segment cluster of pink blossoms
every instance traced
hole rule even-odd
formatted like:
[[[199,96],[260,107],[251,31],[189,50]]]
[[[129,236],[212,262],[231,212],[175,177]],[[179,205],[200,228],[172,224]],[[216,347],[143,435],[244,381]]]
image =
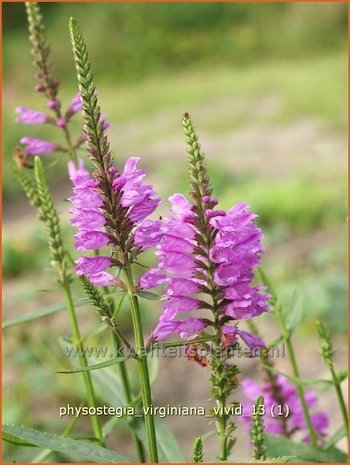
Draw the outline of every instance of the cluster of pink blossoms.
[[[63,117],[59,118],[50,116],[43,112],[23,107],[17,107],[16,112],[18,115],[15,122],[27,124],[41,124],[45,123],[52,124],[62,129],[66,126],[66,125],[75,114],[81,111],[82,106],[79,93],[77,93],[71,101]],[[35,155],[48,155],[56,151],[61,151],[63,148],[59,145],[49,141],[36,138],[28,137],[21,137],[20,141],[25,147],[26,154],[30,156]],[[47,107],[55,112],[60,107],[60,103],[59,100],[48,100]]]
[[[254,222],[256,216],[250,212],[247,203],[238,203],[228,211],[215,210],[216,200],[208,196],[202,199],[207,207],[205,214],[209,220],[210,230],[207,234],[214,238],[211,243],[209,257],[205,258],[203,240],[198,232],[196,218],[193,207],[182,194],[176,194],[169,198],[172,205],[171,211],[174,215],[148,225],[145,235],[158,238],[157,253],[159,257],[158,266],[145,273],[140,279],[140,288],[149,289],[165,283],[165,288],[163,313],[152,335],[153,340],[162,340],[177,332],[181,338],[193,339],[213,323],[209,318],[198,318],[191,316],[180,317],[185,313],[197,311],[201,309],[211,309],[218,315],[222,345],[227,346],[233,344],[239,336],[251,349],[265,346],[258,337],[238,328],[236,324],[238,320],[251,318],[268,311],[268,294],[260,293],[265,289],[260,286],[252,286],[253,269],[258,266],[262,252],[261,242],[262,234]],[[217,300],[217,308],[213,309],[204,297],[209,295],[214,286],[216,290]]]
[[[260,385],[255,381],[251,379],[246,379],[242,381],[243,393],[246,399],[242,404],[242,411],[243,415],[239,417],[246,423],[247,427],[249,427],[251,420],[252,407],[259,396],[263,394],[266,413],[264,416],[264,424],[266,432],[280,435],[284,434],[290,436],[299,431],[304,433],[302,440],[305,442],[310,442],[307,425],[306,425],[301,402],[297,393],[296,387],[284,377],[279,375],[276,380],[278,391],[278,400],[270,382],[266,382]],[[326,436],[326,430],[329,425],[329,420],[326,412],[320,411],[311,414],[311,420],[313,427],[320,439]],[[317,397],[315,392],[310,390],[305,392],[305,401],[309,410],[317,406]],[[275,409],[280,404],[284,414],[287,414],[286,405],[288,405],[289,415],[281,421],[281,416],[277,415],[278,411]]]
[[[74,207],[70,212],[73,216],[71,222],[78,230],[75,236],[75,248],[80,251],[101,249],[113,241],[105,228],[107,220],[102,207],[104,203],[98,183],[85,168],[81,159],[77,169],[72,161],[68,165],[70,179],[74,186],[72,195],[69,199]],[[123,173],[119,174],[115,167],[109,169],[114,177],[112,188],[120,194],[120,203],[126,210],[127,217],[136,228],[134,232],[134,244],[143,249],[153,247],[156,242],[151,240],[143,241],[139,231],[142,226],[138,227],[155,210],[160,202],[151,185],[144,184],[142,180],[145,175],[144,170],[137,168],[139,157],[132,157],[126,162]],[[81,256],[76,261],[76,271],[79,276],[85,275],[96,286],[107,286],[112,284],[115,279],[113,275],[106,270],[118,262],[111,256]]]

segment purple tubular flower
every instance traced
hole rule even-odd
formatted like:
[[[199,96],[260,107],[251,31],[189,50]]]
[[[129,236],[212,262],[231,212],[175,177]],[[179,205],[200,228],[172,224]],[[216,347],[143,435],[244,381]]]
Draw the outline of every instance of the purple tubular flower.
[[[106,119],[107,115],[103,114],[101,114],[100,119],[100,120],[103,124],[103,129],[106,131],[107,130],[111,127],[111,123],[109,123]]]
[[[29,155],[47,155],[52,153],[60,147],[56,146],[58,145],[51,142],[43,140],[30,137],[24,137],[20,139],[21,143],[26,145],[25,149],[28,156]]]
[[[78,277],[83,275],[101,273],[99,272],[104,271],[112,265],[113,261],[110,257],[104,256],[83,257],[85,256],[77,258],[76,262],[76,270]]]
[[[37,124],[46,123],[50,121],[50,117],[44,113],[36,110],[30,109],[28,109],[24,107],[17,107],[15,111],[20,116],[16,118],[16,122],[20,123],[31,124]]]
[[[160,320],[158,324],[152,333],[152,341],[159,341],[163,340],[176,333],[183,339],[191,340],[196,338],[206,327],[209,324],[206,320],[198,318],[189,318],[182,320],[176,320],[169,318],[165,318]]]
[[[80,93],[79,92],[75,94],[75,95],[71,101],[70,104],[69,109],[72,114],[79,112],[82,110],[82,105],[80,97]]]
[[[156,341],[160,341],[165,339],[174,334],[181,323],[182,322],[170,319],[165,319],[167,320],[160,320],[158,324],[154,330],[153,331],[151,336],[152,340]]]
[[[172,206],[170,210],[171,212],[177,216],[177,218],[184,221],[189,220],[194,218],[193,207],[188,201],[182,194],[177,193],[170,197],[169,200],[171,202]]]
[[[105,246],[110,242],[109,238],[105,232],[92,230],[93,231],[86,230],[82,230],[74,236],[76,240],[75,243],[75,248],[78,250],[96,250]]]
[[[251,420],[251,412],[252,406],[260,395],[263,395],[266,408],[266,414],[264,418],[265,428],[268,433],[291,436],[299,431],[304,433],[303,442],[309,442],[308,429],[304,417],[301,403],[296,390],[295,386],[284,377],[280,375],[276,377],[274,389],[270,381],[260,384],[251,379],[247,379],[242,382],[243,394],[245,398],[243,404],[243,415],[239,417],[249,427]],[[321,442],[325,436],[329,423],[328,414],[322,411],[311,414],[311,422]],[[272,417],[272,405],[281,404],[287,404],[289,408],[289,413],[284,425],[281,421],[279,416]],[[317,397],[315,392],[306,390],[305,395],[306,404],[309,409],[313,408],[317,406]],[[279,393],[279,399],[275,398],[276,386]]]
[[[137,164],[140,159],[139,157],[130,157],[125,164],[123,173],[115,178],[113,182],[113,189],[117,192],[121,192],[121,205],[128,209],[127,214],[132,223],[136,225],[140,223],[153,213],[161,201],[154,191],[152,185],[143,184],[142,181],[145,175],[145,171],[137,168]]]
[[[191,340],[197,337],[200,333],[204,331],[204,330],[208,324],[207,320],[196,318],[188,318],[181,321],[179,325],[176,330],[176,331],[182,339],[186,339]]]
[[[184,296],[173,295],[169,297],[165,306],[165,310],[167,311],[176,313],[181,312],[185,312],[194,310],[198,310],[200,306],[200,302],[198,300],[191,297],[185,296]]]
[[[264,313],[268,307],[268,302],[269,294],[260,294],[260,290],[265,290],[266,288],[261,286],[251,287],[242,281],[241,283],[237,283],[226,289],[225,296],[227,299],[231,299],[229,303],[225,307],[225,314],[235,319],[249,319]]]
[[[194,261],[191,256],[185,254],[181,252],[166,252],[164,253],[160,252],[159,267],[166,269],[167,273],[174,275],[177,277],[191,278],[195,267]]]
[[[59,118],[56,122],[56,126],[60,128],[64,128],[66,124],[66,122],[65,118]]]
[[[199,284],[190,279],[182,278],[170,278],[167,287],[167,292],[168,296],[178,295],[182,295],[186,296],[190,294],[195,294],[199,292]]]
[[[88,275],[89,280],[95,285],[98,287],[102,287],[109,286],[113,283],[114,279],[114,278],[111,274],[104,271],[102,272]]]
[[[134,235],[134,240],[135,244],[139,246],[144,250],[151,248],[155,246],[159,243],[163,233],[161,229],[162,227],[162,222],[160,221],[145,220],[141,225],[136,228]]]
[[[143,289],[147,289],[154,288],[158,286],[164,282],[167,279],[165,274],[160,272],[159,269],[153,268],[151,269],[150,269],[140,277],[139,282],[139,286]]]
[[[60,102],[56,99],[54,100],[49,100],[47,103],[47,107],[54,110],[60,107]]]
[[[230,346],[237,342],[237,337],[239,337],[248,347],[251,351],[251,356],[259,356],[260,349],[265,349],[266,347],[263,341],[257,336],[253,334],[246,331],[240,329],[236,326],[231,326],[225,325],[221,327],[221,342],[224,347]]]

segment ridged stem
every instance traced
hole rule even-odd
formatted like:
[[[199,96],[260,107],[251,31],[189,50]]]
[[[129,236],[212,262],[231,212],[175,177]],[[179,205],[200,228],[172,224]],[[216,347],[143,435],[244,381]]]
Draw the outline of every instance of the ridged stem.
[[[153,415],[151,415],[149,411],[152,404],[151,389],[146,351],[143,335],[143,331],[140,312],[137,298],[134,293],[134,286],[132,273],[130,264],[127,264],[124,270],[128,296],[130,304],[135,342],[136,358],[138,366],[143,406],[146,431],[151,461],[153,463],[158,463],[158,456],[155,425]]]
[[[131,388],[125,362],[120,362],[118,366],[119,371],[122,382],[123,388],[124,393],[127,404],[130,405],[133,399]],[[140,463],[145,463],[146,460],[144,448],[142,442],[132,430],[131,433],[134,441],[137,452],[138,458]],[[112,331],[113,341],[115,346],[117,350],[121,346],[121,342],[118,336]]]
[[[212,378],[212,393],[220,412],[215,417],[218,436],[219,436],[219,459],[223,461],[227,460],[229,451],[228,442],[230,431],[228,427],[228,416],[225,412],[228,398],[232,390],[227,390],[227,372],[228,368],[225,357],[221,354],[220,334],[220,323],[218,313],[218,291],[214,281],[214,269],[210,257],[210,250],[212,243],[212,239],[211,230],[208,218],[205,214],[206,207],[203,200],[205,196],[211,196],[212,191],[204,159],[196,132],[190,117],[186,112],[183,118],[183,125],[186,138],[188,156],[188,160],[190,167],[190,192],[195,208],[197,227],[200,235],[203,240],[203,250],[208,267],[207,271],[208,277],[208,281],[212,302],[212,311],[215,323],[214,325],[216,340],[214,344],[214,353],[211,364]],[[236,372],[236,366],[229,367],[233,372]],[[231,433],[234,429],[233,422],[231,428]]]
[[[312,446],[316,446],[318,437],[316,432],[312,424],[311,416],[306,403],[304,389],[299,383],[296,386],[297,393],[300,400],[305,421],[307,427],[309,431]],[[294,348],[292,343],[290,335],[286,337],[286,342],[287,350],[292,368],[293,376],[299,380],[300,378],[300,374],[296,359]],[[288,333],[288,328],[287,328],[280,308],[278,302],[274,309],[275,314],[281,325],[282,329],[287,336]]]
[[[70,132],[68,127],[65,125],[63,128],[64,135],[66,140],[68,153],[72,161],[73,160],[75,163],[77,160],[77,156],[76,151],[72,143]]]
[[[65,284],[63,287],[66,299],[67,309],[71,327],[73,344],[78,348],[78,359],[81,368],[86,368],[88,365],[84,351],[84,349],[77,319],[71,291],[69,284]],[[87,398],[87,402],[89,406],[95,409],[97,404],[96,402],[94,390],[91,378],[89,371],[83,371],[82,375],[85,386]],[[91,419],[92,427],[96,438],[103,447],[104,445],[104,440],[102,431],[98,416],[92,414]]]
[[[343,419],[345,429],[347,434],[347,439],[348,437],[348,418],[347,409],[342,391],[340,385],[339,380],[336,374],[332,365],[330,365],[330,370],[332,377],[337,396],[341,412]],[[348,441],[349,443],[349,438]]]

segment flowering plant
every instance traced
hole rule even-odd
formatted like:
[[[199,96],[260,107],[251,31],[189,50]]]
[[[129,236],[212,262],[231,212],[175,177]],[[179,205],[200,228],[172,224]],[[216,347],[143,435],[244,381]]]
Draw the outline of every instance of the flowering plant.
[[[187,112],[183,117],[189,164],[189,198],[178,192],[169,197],[170,214],[154,220],[154,215],[161,201],[153,186],[145,182],[146,174],[139,157],[129,157],[122,170],[118,169],[111,151],[107,132],[109,125],[100,109],[84,38],[75,20],[70,20],[70,34],[79,89],[64,112],[59,97],[59,81],[52,76],[49,64],[49,48],[44,33],[43,20],[37,3],[26,3],[36,83],[35,90],[45,96],[50,114],[20,106],[16,110],[18,124],[53,124],[62,134],[65,142],[61,144],[25,136],[20,139],[21,146],[16,149],[13,170],[31,203],[38,211],[38,218],[46,226],[51,262],[64,295],[71,332],[69,343],[78,350],[78,365],[57,373],[83,377],[87,407],[96,412],[99,407],[93,373],[117,365],[126,408],[136,406],[143,412],[139,418],[131,418],[128,424],[139,462],[185,462],[184,457],[174,437],[154,415],[149,357],[158,348],[183,347],[188,360],[197,363],[210,374],[210,393],[213,403],[210,414],[218,439],[217,458],[223,462],[235,457],[237,423],[241,422],[247,434],[238,439],[251,447],[253,461],[286,462],[292,459],[304,461],[344,461],[345,454],[335,446],[338,439],[346,435],[348,424],[346,407],[340,385],[347,375],[335,371],[331,336],[322,322],[316,326],[321,342],[321,354],[330,371],[330,379],[317,381],[335,388],[344,423],[334,437],[328,438],[328,414],[317,408],[317,396],[313,390],[305,389],[313,381],[301,379],[292,338],[293,329],[289,324],[274,290],[260,267],[263,250],[263,234],[257,223],[257,216],[245,202],[236,203],[228,211],[218,208],[219,202],[213,195],[208,170],[192,120]],[[116,425],[113,418],[103,424],[97,414],[90,414],[93,439],[87,442],[73,438],[74,422],[59,437],[17,425],[3,425],[4,440],[47,449],[32,461],[45,461],[56,451],[94,462],[130,462],[129,458],[107,447],[106,439]],[[87,359],[73,292],[73,281],[78,281],[90,304],[102,319],[103,329],[108,328],[118,353],[116,357],[92,364]],[[51,195],[42,158],[53,157],[56,152],[66,155],[68,176],[72,184],[68,210],[74,229],[74,251],[69,251],[60,229],[61,220]],[[241,378],[236,354],[243,346],[248,347],[249,357],[258,359],[265,376],[264,382]],[[140,299],[159,300],[162,304],[158,322],[149,335],[144,329]],[[271,312],[281,327],[281,337],[269,345],[260,334],[258,316]],[[285,344],[292,371],[291,375],[276,370],[269,351],[280,344]],[[133,343],[129,340],[118,314],[124,299],[128,302],[128,314],[133,330]],[[192,462],[203,462],[206,450],[203,437],[194,434]],[[135,278],[145,250],[150,250],[154,266]],[[73,142],[70,123],[77,113],[82,113],[83,127]],[[130,385],[130,361],[138,366],[139,394]],[[239,402],[237,387],[243,388],[243,402]],[[34,177],[28,171],[34,167]],[[42,316],[36,313],[31,320]]]

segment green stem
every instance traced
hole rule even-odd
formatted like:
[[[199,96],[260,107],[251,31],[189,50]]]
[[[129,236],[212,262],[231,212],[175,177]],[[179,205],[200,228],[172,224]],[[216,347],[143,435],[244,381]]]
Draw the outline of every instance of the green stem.
[[[70,134],[69,130],[67,126],[64,126],[63,129],[67,145],[68,151],[69,154],[71,159],[76,162],[77,161],[77,157],[75,149],[72,143]]]
[[[143,332],[138,300],[134,292],[132,272],[129,264],[127,264],[124,271],[126,279],[127,292],[130,304],[135,340],[136,358],[138,366],[144,412],[145,424],[148,441],[151,463],[158,463],[158,457],[155,426],[153,416],[148,412],[146,415],[145,410],[149,410],[152,404],[150,380],[149,376],[146,349],[144,343]]]
[[[228,439],[226,430],[227,426],[227,418],[225,413],[226,401],[226,396],[223,394],[221,394],[220,398],[216,400],[217,405],[219,408],[219,414],[217,420],[217,429],[219,437],[219,459],[222,461],[226,461],[228,456],[227,439]],[[217,376],[221,376],[223,368],[219,360],[218,363],[216,372]],[[216,341],[215,345],[215,349],[220,350],[220,343]],[[218,319],[216,315],[216,321]],[[219,332],[217,336],[219,338]]]
[[[132,401],[132,394],[128,375],[125,362],[118,363],[118,367],[120,374],[121,378],[125,397],[127,404],[130,405]],[[135,432],[131,431],[132,436],[137,450],[138,458],[140,463],[145,463],[146,461],[145,453],[144,448],[142,443],[135,433]],[[121,345],[119,337],[112,331],[113,341],[117,352]]]
[[[347,433],[347,438],[348,436],[348,418],[347,409],[343,395],[339,381],[339,380],[335,372],[332,364],[330,365],[329,365],[336,392],[342,415],[345,429]]]
[[[226,425],[226,421],[225,417],[222,417],[219,424],[219,458],[222,462],[227,460],[227,442]],[[222,400],[221,401],[217,401],[218,406],[222,409],[223,413],[225,410],[226,404],[226,402]]]
[[[292,368],[293,374],[294,377],[299,380],[301,379],[299,369],[297,364],[296,359],[294,348],[287,328],[278,303],[275,306],[275,314],[279,321],[286,336],[286,341],[287,349]],[[304,391],[303,387],[299,383],[296,386],[298,396],[300,400],[302,408],[305,421],[310,434],[311,444],[316,447],[318,437],[316,432],[312,424],[311,418],[305,399]]]
[[[73,301],[71,291],[69,284],[65,284],[63,287],[65,294],[69,318],[71,326],[73,344],[78,348],[78,356],[80,367],[84,368],[88,366],[81,337]],[[96,400],[90,373],[86,371],[81,373],[82,375],[86,390],[88,407],[96,408]],[[98,416],[92,414],[91,419],[92,427],[96,438],[103,447],[104,445],[104,441],[100,422]]]

